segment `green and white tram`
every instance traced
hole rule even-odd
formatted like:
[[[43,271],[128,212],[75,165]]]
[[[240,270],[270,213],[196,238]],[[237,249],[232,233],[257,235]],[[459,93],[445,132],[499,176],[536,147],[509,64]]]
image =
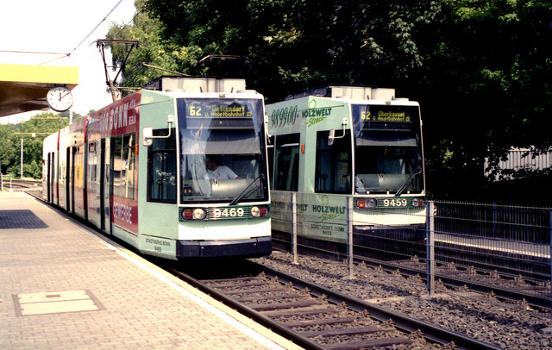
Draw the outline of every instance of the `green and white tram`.
[[[245,81],[240,79],[188,78],[163,77],[150,86],[109,105],[45,139],[43,151],[44,167],[44,199],[84,219],[108,234],[116,236],[134,246],[143,253],[170,259],[194,257],[239,257],[268,255],[271,251],[270,198],[267,170],[265,113],[263,96],[254,91],[245,89]]]
[[[290,194],[296,193],[298,223],[297,227],[298,235],[310,239],[345,243],[347,233],[347,198],[353,195],[353,233],[369,237],[384,237],[408,240],[424,239],[425,233],[425,177],[420,110],[418,102],[395,98],[393,89],[374,89],[362,87],[331,86],[294,96],[284,101],[267,105],[271,182],[273,230],[291,233],[290,206]]]

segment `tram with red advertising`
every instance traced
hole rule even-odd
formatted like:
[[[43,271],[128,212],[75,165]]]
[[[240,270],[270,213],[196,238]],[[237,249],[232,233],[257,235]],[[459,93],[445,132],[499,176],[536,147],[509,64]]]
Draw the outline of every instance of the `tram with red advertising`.
[[[126,241],[143,253],[173,260],[195,257],[244,257],[269,255],[271,250],[270,194],[268,183],[265,117],[263,96],[254,91],[245,89],[245,81],[239,79],[192,78],[161,77],[155,89],[144,89],[123,98],[47,137],[43,146],[43,199],[94,225],[105,233]]]

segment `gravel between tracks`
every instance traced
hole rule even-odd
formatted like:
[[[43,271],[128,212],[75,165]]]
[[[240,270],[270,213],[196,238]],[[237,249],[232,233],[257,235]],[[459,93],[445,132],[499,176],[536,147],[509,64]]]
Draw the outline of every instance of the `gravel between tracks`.
[[[428,297],[424,281],[419,276],[404,278],[398,273],[387,273],[380,269],[356,264],[354,280],[345,279],[347,272],[346,263],[310,256],[299,256],[299,265],[293,265],[291,254],[274,251],[271,256],[253,260],[286,273],[298,276],[307,281],[314,282],[340,292],[382,305],[443,327],[496,345],[505,349],[552,349],[552,313],[545,313],[533,310],[524,302],[513,304],[498,301],[491,295],[472,292],[465,288],[448,289],[437,281],[436,293],[432,298]]]

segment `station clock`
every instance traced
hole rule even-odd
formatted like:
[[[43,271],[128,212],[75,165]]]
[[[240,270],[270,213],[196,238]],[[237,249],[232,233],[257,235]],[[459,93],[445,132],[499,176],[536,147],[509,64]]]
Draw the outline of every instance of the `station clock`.
[[[55,111],[59,112],[63,112],[68,110],[72,106],[73,102],[73,97],[71,92],[72,91],[65,87],[59,86],[50,89],[47,94],[46,99],[49,107]]]

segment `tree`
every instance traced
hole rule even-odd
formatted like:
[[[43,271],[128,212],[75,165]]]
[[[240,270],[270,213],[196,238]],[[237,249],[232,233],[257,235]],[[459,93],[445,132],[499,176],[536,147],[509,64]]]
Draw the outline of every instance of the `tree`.
[[[216,72],[213,67],[199,64],[199,58],[209,54],[230,54],[248,57],[250,64],[247,74],[248,85],[264,94],[268,103],[280,100],[289,94],[321,85],[338,84],[360,84],[378,87],[394,87],[400,95],[419,101],[422,107],[429,188],[433,193],[455,197],[472,196],[489,184],[483,174],[484,159],[489,158],[494,168],[511,146],[530,146],[537,150],[547,150],[552,143],[550,134],[552,106],[552,45],[552,5],[547,1],[521,0],[457,0],[404,2],[395,0],[363,2],[356,0],[241,0],[229,2],[218,0],[137,0],[136,6],[140,13],[131,27],[116,26],[110,32],[111,38],[140,39],[143,44],[131,57],[123,72],[125,85],[139,86],[163,73],[144,69],[138,64],[144,60],[169,69],[197,75]],[[114,61],[121,62],[123,52],[114,50]]]
[[[0,138],[2,141],[0,144],[1,169],[2,173],[8,173],[16,178],[20,173],[20,139],[23,139],[24,145],[23,171],[25,176],[41,179],[42,166],[42,147],[43,139],[48,135],[42,133],[53,133],[62,128],[68,125],[68,120],[63,118],[53,113],[45,112],[32,117],[32,118],[24,123],[0,125]],[[36,133],[33,138],[32,133]]]
[[[444,3],[447,8],[447,15],[439,32],[439,45],[428,64],[435,72],[422,92],[425,100],[426,128],[430,147],[426,147],[431,171],[443,180],[434,182],[440,187],[433,189],[440,193],[453,192],[472,194],[486,186],[482,171],[485,156],[495,168],[511,146],[532,147],[537,150],[549,149],[552,140],[549,133],[552,97],[550,86],[552,75],[551,48],[549,44],[552,38],[550,20],[552,13],[551,3],[538,1],[455,1],[451,0]]]
[[[136,7],[138,11],[134,18],[132,25],[113,25],[107,35],[107,39],[117,39],[138,40],[140,45],[130,56],[123,68],[123,77],[121,85],[128,87],[141,87],[150,81],[166,73],[143,66],[142,62],[171,70],[187,73],[192,66],[202,57],[201,49],[197,47],[180,46],[170,39],[164,39],[161,34],[163,26],[161,22],[150,17],[143,9],[143,0],[136,0]],[[112,48],[113,66],[122,66],[127,53],[126,47],[115,44]]]

